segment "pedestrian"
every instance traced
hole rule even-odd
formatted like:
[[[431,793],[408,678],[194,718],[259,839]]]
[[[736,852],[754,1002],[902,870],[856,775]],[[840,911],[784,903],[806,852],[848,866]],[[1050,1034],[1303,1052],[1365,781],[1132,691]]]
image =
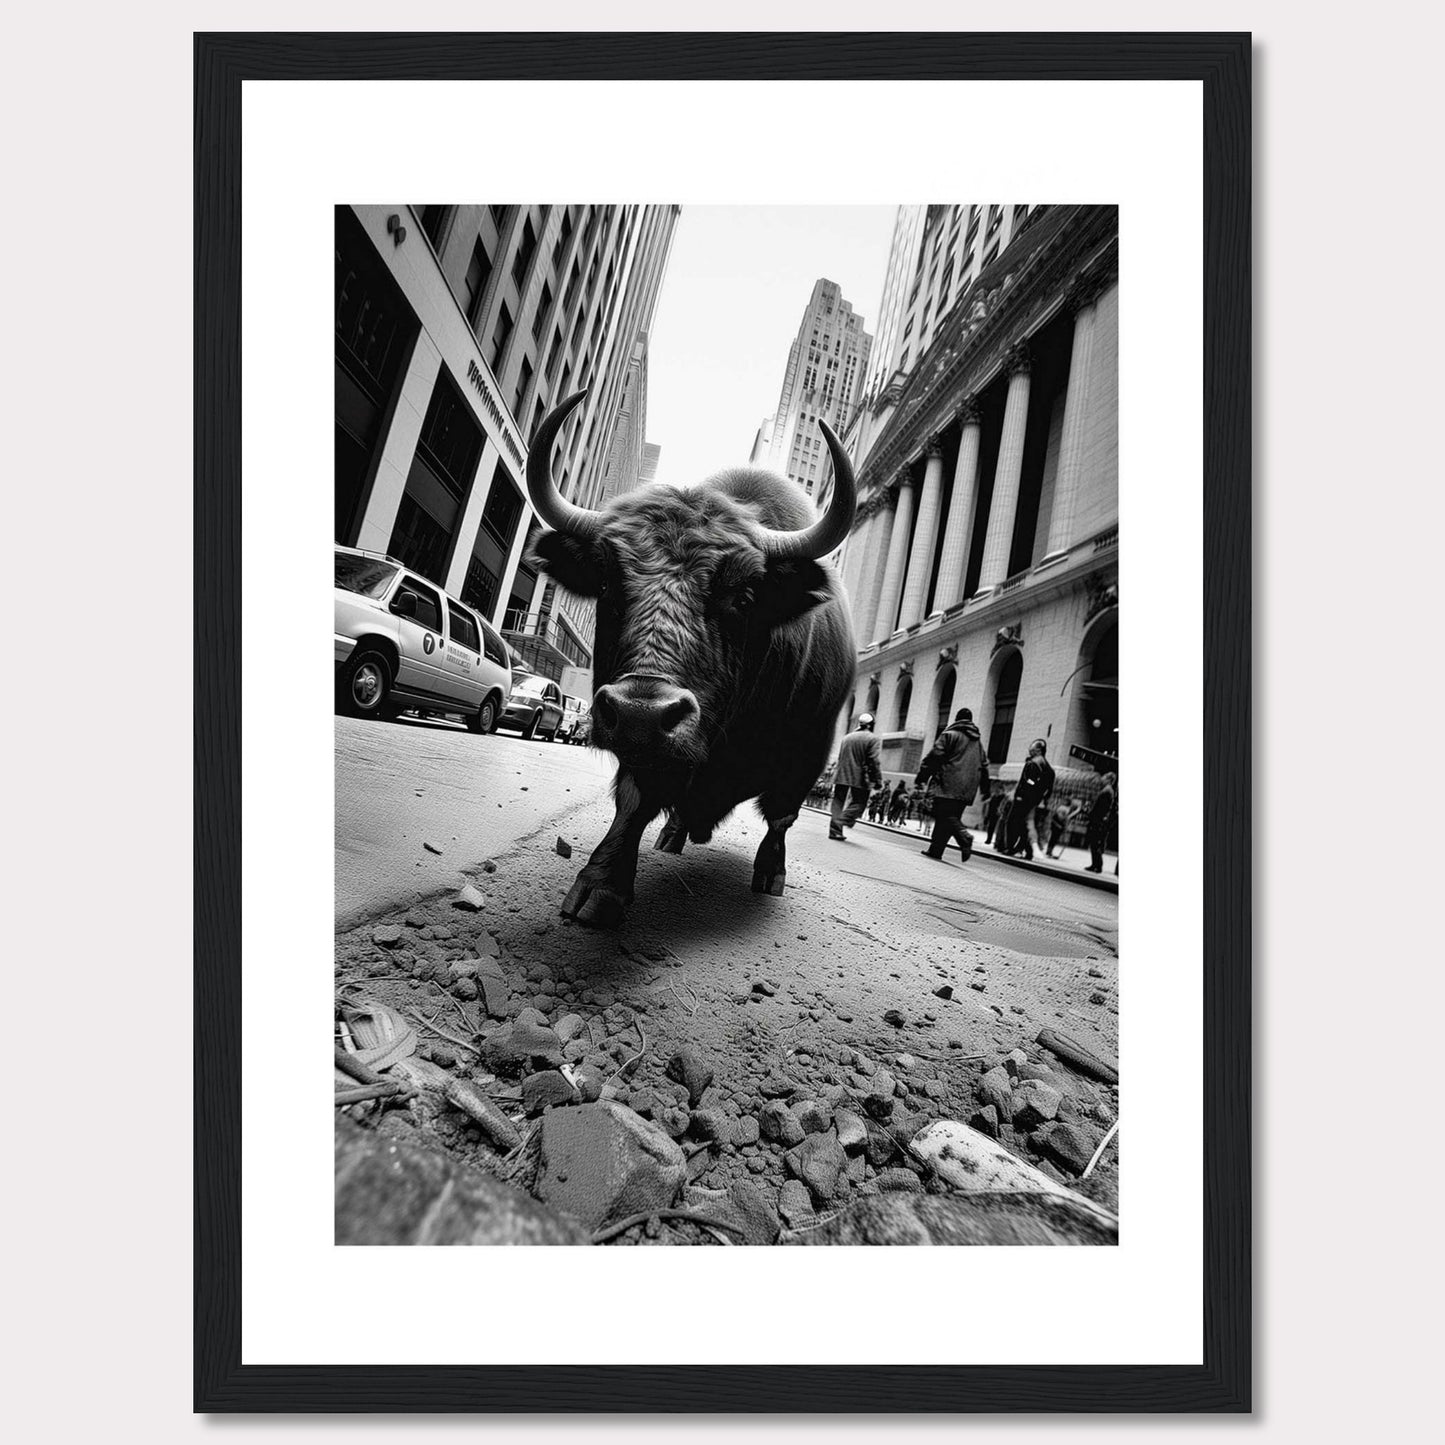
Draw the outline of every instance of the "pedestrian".
[[[924,855],[939,861],[943,859],[950,837],[957,839],[965,860],[972,854],[972,835],[961,824],[961,815],[981,789],[985,799],[990,795],[990,782],[978,728],[973,722],[971,709],[964,707],[959,709],[950,725],[941,732],[929,754],[924,758],[915,781],[916,789],[931,780],[933,829],[929,847],[921,851]]]
[[[881,747],[874,733],[874,716],[866,712],[859,717],[855,729],[845,736],[841,744],[835,770],[829,833],[829,840],[845,841],[844,829],[853,827],[863,812],[871,789],[882,784]]]
[[[1093,803],[1087,826],[1087,841],[1092,860],[1085,870],[1102,874],[1104,847],[1116,808],[1116,793],[1117,775],[1113,772],[1106,772],[1103,777],[1103,784]]]
[[[1056,848],[1060,856],[1067,843],[1068,831],[1082,810],[1082,803],[1077,799],[1057,800],[1050,814],[1050,828],[1047,855],[1051,859],[1056,856]]]
[[[906,817],[908,805],[908,793],[905,781],[900,779],[895,786],[888,804],[888,823],[893,826],[900,826]]]
[[[1030,745],[1026,763],[1014,791],[1004,852],[1012,855],[1022,849],[1026,858],[1031,861],[1036,851],[1043,852],[1038,836],[1036,812],[1051,796],[1055,779],[1053,770],[1046,760],[1046,741],[1036,738]]]

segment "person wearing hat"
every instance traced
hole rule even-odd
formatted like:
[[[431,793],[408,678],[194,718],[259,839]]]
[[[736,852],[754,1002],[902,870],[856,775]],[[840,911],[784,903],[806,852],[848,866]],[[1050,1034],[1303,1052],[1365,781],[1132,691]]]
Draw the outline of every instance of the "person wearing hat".
[[[871,789],[882,785],[881,746],[874,733],[874,719],[872,714],[864,713],[858,719],[854,730],[847,734],[842,741],[835,770],[830,824],[828,836],[831,840],[845,841],[844,829],[853,827],[866,805]]]
[[[980,790],[985,798],[989,797],[991,786],[978,728],[973,722],[971,709],[964,707],[958,710],[952,723],[940,733],[930,753],[923,760],[914,784],[921,788],[929,779],[933,780],[932,805],[933,831],[929,847],[921,851],[924,855],[937,860],[942,860],[950,838],[957,838],[965,860],[972,854],[972,835],[961,824],[961,814]]]

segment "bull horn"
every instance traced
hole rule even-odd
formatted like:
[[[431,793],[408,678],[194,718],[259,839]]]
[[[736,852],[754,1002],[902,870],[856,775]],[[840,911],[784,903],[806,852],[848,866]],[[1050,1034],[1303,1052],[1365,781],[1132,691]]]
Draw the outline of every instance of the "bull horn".
[[[527,454],[526,475],[528,494],[536,514],[543,523],[559,532],[585,539],[596,535],[600,522],[600,513],[574,505],[561,496],[551,477],[551,450],[557,434],[573,410],[588,394],[584,389],[566,398],[541,421],[536,430]]]
[[[835,484],[827,512],[810,527],[798,531],[766,533],[763,539],[764,554],[775,560],[800,560],[821,558],[831,552],[845,540],[851,530],[856,508],[856,481],[850,461],[839,439],[828,425],[820,420],[819,425],[829,450],[835,474]]]

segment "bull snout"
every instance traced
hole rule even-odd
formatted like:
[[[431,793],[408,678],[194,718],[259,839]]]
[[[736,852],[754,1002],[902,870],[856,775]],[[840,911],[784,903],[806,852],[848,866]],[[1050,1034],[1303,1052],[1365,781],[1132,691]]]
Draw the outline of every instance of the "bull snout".
[[[700,711],[696,695],[661,678],[627,677],[596,690],[593,702],[593,741],[630,761],[670,761],[686,753],[695,734]]]

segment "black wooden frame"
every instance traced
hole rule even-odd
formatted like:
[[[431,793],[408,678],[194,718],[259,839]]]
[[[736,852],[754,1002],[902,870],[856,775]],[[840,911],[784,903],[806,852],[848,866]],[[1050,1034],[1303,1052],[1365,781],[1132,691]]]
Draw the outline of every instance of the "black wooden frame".
[[[1251,993],[1250,684],[1251,480],[1251,53],[1248,33],[899,34],[895,33],[197,34],[194,47],[195,843],[194,1408],[214,1412],[787,1412],[1248,1411],[1251,1391],[1250,1114]],[[241,1364],[240,1069],[241,930],[240,527],[241,85],[245,79],[483,79],[1022,79],[1202,81],[1204,154],[1204,1026],[1204,1364],[1200,1366],[270,1366]]]

